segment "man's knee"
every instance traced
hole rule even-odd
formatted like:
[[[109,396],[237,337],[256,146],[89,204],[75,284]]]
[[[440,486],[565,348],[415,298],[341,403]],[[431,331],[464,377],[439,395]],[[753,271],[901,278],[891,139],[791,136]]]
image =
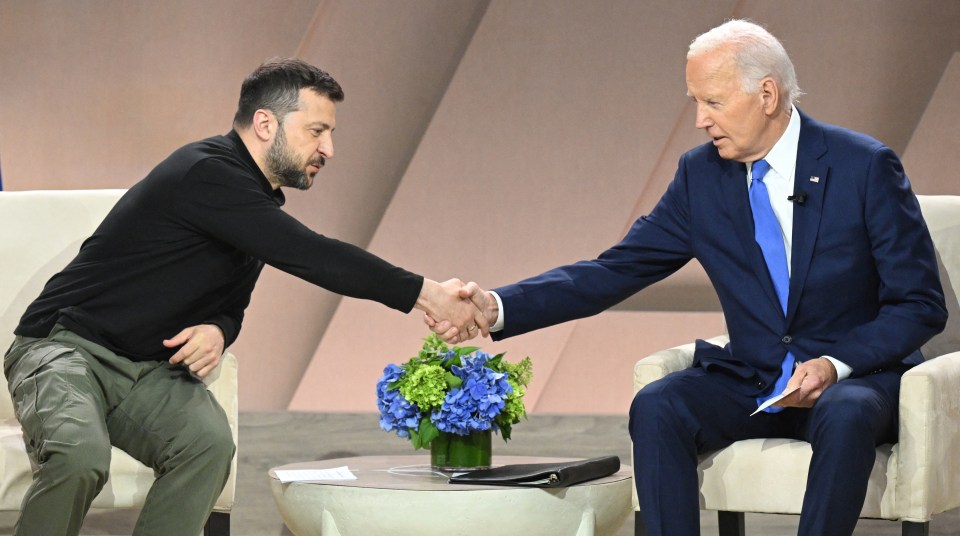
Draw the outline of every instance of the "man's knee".
[[[224,422],[222,426],[218,426],[215,431],[208,435],[208,448],[212,456],[224,461],[229,466],[236,451],[236,446],[233,438],[232,431],[228,423]]]
[[[672,389],[668,389],[669,381],[659,380],[644,387],[635,395],[629,413],[629,431],[635,441],[640,434],[649,434],[652,426],[659,427],[661,423],[675,418],[677,411],[677,404],[683,401],[678,399],[679,395]]]
[[[41,442],[37,454],[40,471],[45,472],[58,480],[69,481],[92,486],[99,490],[106,482],[109,476],[109,471],[111,460],[111,446],[89,438],[77,437],[70,441],[59,441],[52,439]]]
[[[201,458],[212,467],[217,467],[228,470],[233,458],[236,448],[233,438],[232,431],[227,421],[223,420],[208,421],[202,426],[188,426],[184,428],[183,436],[178,439],[177,443],[181,445],[183,452],[190,458]]]
[[[872,445],[886,435],[891,430],[896,419],[895,412],[886,401],[867,388],[852,386],[843,386],[846,388],[831,388],[826,390],[811,410],[809,425],[811,443],[819,443],[823,439],[860,438]]]

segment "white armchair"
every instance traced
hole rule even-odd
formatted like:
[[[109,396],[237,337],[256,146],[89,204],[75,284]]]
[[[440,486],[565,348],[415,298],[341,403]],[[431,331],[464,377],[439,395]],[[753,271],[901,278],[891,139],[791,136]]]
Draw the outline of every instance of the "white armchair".
[[[960,506],[960,365],[960,311],[956,289],[960,282],[960,196],[918,196],[938,254],[941,276],[950,315],[946,330],[923,347],[926,362],[903,375],[900,396],[899,443],[879,446],[861,517],[901,521],[903,536],[926,536],[931,516]],[[799,514],[806,485],[806,476],[812,452],[809,443],[788,439],[752,439],[737,442],[726,448],[702,456],[698,465],[701,509],[717,511],[721,536],[744,535],[744,512]],[[655,353],[637,362],[634,369],[634,392],[671,372],[689,367],[693,358],[693,343]],[[638,510],[636,535],[645,534]],[[728,339],[722,335],[710,341],[722,345]],[[640,509],[634,494],[634,509]]]
[[[83,240],[89,236],[124,192],[120,190],[0,192],[0,282],[0,351],[6,351],[13,339],[13,331],[28,304],[37,297],[46,281],[73,258]],[[0,396],[0,511],[17,511],[32,480],[32,468],[4,381]],[[108,483],[94,501],[93,509],[141,508],[154,478],[154,472],[119,449],[113,448]],[[226,352],[219,367],[204,380],[227,414],[236,444],[238,437],[237,362],[233,355]],[[236,482],[236,455],[231,466],[231,475],[204,530],[204,536],[229,536],[229,514],[233,506]]]

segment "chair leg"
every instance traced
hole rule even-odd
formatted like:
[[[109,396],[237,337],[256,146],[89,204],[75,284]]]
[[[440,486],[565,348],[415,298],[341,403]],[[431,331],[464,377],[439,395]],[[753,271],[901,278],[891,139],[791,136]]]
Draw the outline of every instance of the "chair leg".
[[[902,524],[902,536],[929,536],[929,522],[917,523],[904,521]]]
[[[647,536],[647,532],[643,523],[642,511],[635,511],[635,521],[634,536]]]
[[[230,513],[212,512],[209,517],[207,522],[204,527],[203,536],[230,536]]]
[[[745,517],[743,512],[717,511],[718,521],[719,536],[745,536]]]

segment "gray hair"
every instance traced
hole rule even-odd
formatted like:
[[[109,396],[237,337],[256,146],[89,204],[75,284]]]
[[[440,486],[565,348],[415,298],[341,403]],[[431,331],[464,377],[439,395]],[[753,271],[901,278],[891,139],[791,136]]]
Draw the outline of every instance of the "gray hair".
[[[785,49],[778,39],[761,26],[746,20],[731,20],[696,37],[689,46],[687,59],[712,51],[724,45],[732,45],[736,48],[733,57],[740,74],[741,90],[747,93],[756,93],[763,78],[770,77],[776,82],[785,97],[782,104],[784,111],[789,112],[792,105],[798,102],[802,92],[798,86],[794,67]]]

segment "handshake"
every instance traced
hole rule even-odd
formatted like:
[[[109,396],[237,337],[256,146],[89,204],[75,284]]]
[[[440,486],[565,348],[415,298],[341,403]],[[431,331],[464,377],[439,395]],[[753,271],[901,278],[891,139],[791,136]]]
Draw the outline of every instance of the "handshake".
[[[500,314],[497,300],[492,294],[483,290],[474,282],[465,283],[456,278],[440,283],[426,278],[415,306],[424,312],[424,321],[431,330],[447,343],[457,343],[471,339],[480,334],[488,337],[490,326],[496,322]]]

